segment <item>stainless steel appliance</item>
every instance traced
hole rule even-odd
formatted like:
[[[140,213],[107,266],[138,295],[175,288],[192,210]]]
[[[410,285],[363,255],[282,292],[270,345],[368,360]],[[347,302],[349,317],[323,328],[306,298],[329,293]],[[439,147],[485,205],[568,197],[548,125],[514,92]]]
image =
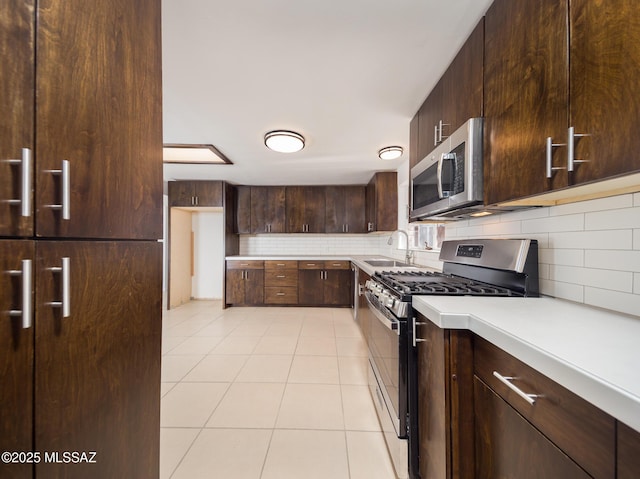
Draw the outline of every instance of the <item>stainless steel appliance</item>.
[[[370,370],[370,386],[387,445],[399,478],[420,479],[419,468],[417,382],[418,376],[416,354],[415,321],[411,304],[413,295],[452,295],[537,297],[539,292],[537,240],[480,239],[470,240],[444,241],[439,258],[443,263],[443,273],[407,268],[374,274],[366,284],[365,294],[372,317],[368,335]]]
[[[450,219],[468,212],[472,208],[483,204],[483,153],[482,148],[483,118],[472,118],[447,138],[435,149],[415,166],[411,170],[411,218],[417,219],[428,218]]]

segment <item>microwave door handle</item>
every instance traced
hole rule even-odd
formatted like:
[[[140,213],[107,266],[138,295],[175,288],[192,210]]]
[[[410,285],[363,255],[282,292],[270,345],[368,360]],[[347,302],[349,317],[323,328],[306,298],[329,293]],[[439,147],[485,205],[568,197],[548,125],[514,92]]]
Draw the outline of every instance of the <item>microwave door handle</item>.
[[[442,176],[442,171],[445,154],[443,153],[440,157],[438,161],[437,174],[437,185],[439,198],[443,198]]]

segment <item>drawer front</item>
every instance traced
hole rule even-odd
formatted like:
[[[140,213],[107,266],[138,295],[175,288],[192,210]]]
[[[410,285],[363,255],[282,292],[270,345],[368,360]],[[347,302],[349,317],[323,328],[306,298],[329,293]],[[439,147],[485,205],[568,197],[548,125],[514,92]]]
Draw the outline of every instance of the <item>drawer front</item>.
[[[225,263],[227,263],[227,269],[264,269],[264,261],[260,260],[229,260]]]
[[[297,288],[298,282],[298,270],[273,270],[265,269],[265,287],[293,287]]]
[[[306,260],[304,261],[299,261],[298,264],[298,268],[301,269],[319,269],[317,270],[325,269],[324,262],[325,261],[319,260]]]
[[[283,304],[294,305],[298,303],[298,289],[295,287],[265,287],[265,304]]]
[[[278,270],[287,269],[298,269],[298,261],[288,260],[267,260],[263,263],[265,263],[265,269],[274,269]]]
[[[325,269],[340,269],[338,270],[346,269],[350,269],[351,265],[350,261],[347,261],[335,260],[333,261],[325,261],[324,264]]]
[[[522,362],[488,342],[476,336],[474,344],[474,373],[495,391],[500,396],[596,479],[615,477],[615,420],[607,414]],[[494,371],[504,377],[516,378],[509,382],[527,394],[541,395],[532,406],[494,375]]]

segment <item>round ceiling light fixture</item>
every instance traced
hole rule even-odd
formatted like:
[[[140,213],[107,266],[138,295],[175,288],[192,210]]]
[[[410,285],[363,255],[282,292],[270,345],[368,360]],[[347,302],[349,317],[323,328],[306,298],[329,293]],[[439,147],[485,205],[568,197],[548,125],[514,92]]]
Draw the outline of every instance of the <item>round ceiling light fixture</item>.
[[[271,150],[284,153],[290,153],[299,151],[303,149],[305,145],[305,140],[303,136],[293,131],[279,130],[271,131],[265,134],[264,141],[266,146]]]
[[[403,148],[399,146],[390,146],[381,149],[378,153],[379,158],[383,160],[393,160],[399,158],[403,153]]]

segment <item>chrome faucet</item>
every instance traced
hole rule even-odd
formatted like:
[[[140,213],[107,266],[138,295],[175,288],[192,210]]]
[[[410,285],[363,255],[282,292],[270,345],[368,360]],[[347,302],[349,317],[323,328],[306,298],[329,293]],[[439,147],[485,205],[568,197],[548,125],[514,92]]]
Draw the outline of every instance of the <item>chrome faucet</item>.
[[[405,253],[405,261],[407,264],[411,264],[412,259],[413,255],[413,252],[409,250],[409,241],[408,234],[403,230],[397,230],[390,234],[388,241],[387,242],[388,245],[392,245],[393,241],[393,235],[396,233],[400,233],[404,234],[406,240]]]

